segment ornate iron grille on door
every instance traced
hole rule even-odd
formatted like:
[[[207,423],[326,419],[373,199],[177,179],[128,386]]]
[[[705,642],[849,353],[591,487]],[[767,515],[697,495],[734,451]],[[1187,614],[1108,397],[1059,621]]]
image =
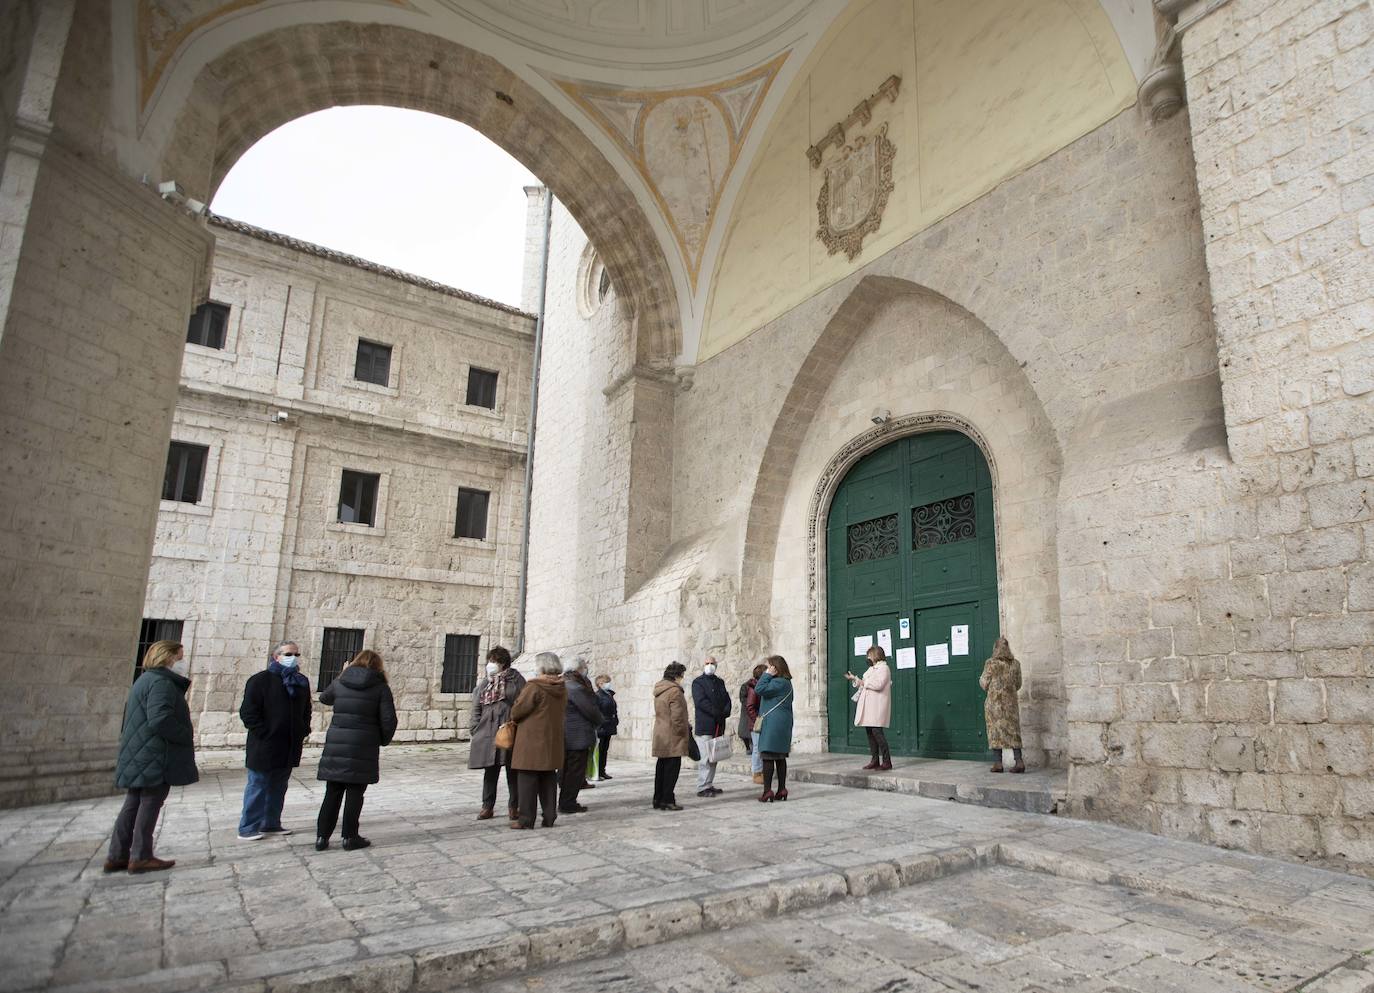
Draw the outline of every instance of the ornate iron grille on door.
[[[898,548],[898,518],[896,513],[879,518],[850,525],[847,530],[847,565],[884,558],[897,554]]]
[[[912,510],[913,549],[918,550],[969,539],[976,538],[976,526],[974,494],[970,493],[919,506]]]

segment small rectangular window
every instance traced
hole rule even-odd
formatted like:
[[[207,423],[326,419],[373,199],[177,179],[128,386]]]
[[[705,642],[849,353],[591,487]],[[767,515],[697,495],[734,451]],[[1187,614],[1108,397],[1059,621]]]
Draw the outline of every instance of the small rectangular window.
[[[316,682],[316,690],[322,690],[334,680],[363,647],[365,629],[330,628],[326,627],[323,634],[318,676]]]
[[[379,474],[343,470],[338,505],[338,521],[342,523],[352,523],[375,526],[377,498],[380,478]]]
[[[138,646],[136,652],[133,677],[135,681],[143,671],[142,664],[144,656],[154,642],[166,640],[181,642],[184,622],[180,620],[168,619],[144,618],[141,623]]]
[[[165,471],[162,495],[163,500],[196,504],[200,502],[203,480],[208,457],[208,447],[180,442],[172,442]]]
[[[459,488],[454,537],[486,540],[488,509],[490,492],[473,489]]]
[[[444,693],[472,693],[476,683],[480,637],[475,635],[462,635],[448,634],[445,638],[444,653],[440,691]]]
[[[383,386],[389,385],[389,372],[392,350],[392,346],[359,339],[355,367],[355,379]]]
[[[214,349],[223,349],[225,345],[227,326],[230,309],[228,305],[212,302],[207,302],[196,309],[189,321],[186,342]]]
[[[478,406],[494,410],[496,403],[496,392],[498,377],[497,372],[470,367],[468,380],[466,401],[468,405]]]

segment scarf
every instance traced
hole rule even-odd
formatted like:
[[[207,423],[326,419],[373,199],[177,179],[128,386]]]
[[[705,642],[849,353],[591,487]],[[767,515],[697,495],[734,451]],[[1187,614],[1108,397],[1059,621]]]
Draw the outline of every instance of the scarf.
[[[481,705],[488,706],[496,703],[505,697],[508,676],[511,670],[507,668],[501,669],[487,680],[487,684],[480,698]]]
[[[280,677],[290,697],[294,697],[299,689],[308,691],[309,682],[306,676],[296,667],[289,670],[274,658],[272,658],[267,669]]]

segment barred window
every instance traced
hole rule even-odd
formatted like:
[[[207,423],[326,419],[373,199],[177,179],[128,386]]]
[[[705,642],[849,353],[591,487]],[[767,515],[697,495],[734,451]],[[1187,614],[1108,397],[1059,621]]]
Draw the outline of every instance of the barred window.
[[[440,691],[446,693],[472,693],[476,684],[480,637],[475,635],[447,634],[445,640]]]
[[[144,656],[153,643],[166,640],[181,642],[183,633],[183,620],[144,618],[141,623],[133,676],[134,681],[143,671],[142,664]]]
[[[322,690],[334,680],[363,647],[365,629],[325,628],[323,634],[319,671],[317,679],[317,689]]]

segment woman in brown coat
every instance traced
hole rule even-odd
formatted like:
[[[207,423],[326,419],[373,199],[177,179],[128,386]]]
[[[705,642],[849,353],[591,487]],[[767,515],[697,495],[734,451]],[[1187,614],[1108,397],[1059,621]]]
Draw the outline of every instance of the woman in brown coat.
[[[999,635],[995,643],[993,654],[985,663],[979,684],[987,693],[985,704],[985,719],[989,745],[995,758],[990,772],[1003,773],[1003,749],[1012,748],[1014,758],[1013,773],[1025,772],[1017,694],[1023,682],[1019,663],[1012,654],[1007,639]]]
[[[511,710],[511,720],[517,724],[511,766],[517,773],[518,817],[509,824],[512,829],[531,829],[534,825],[537,803],[542,809],[544,827],[552,827],[556,819],[558,772],[564,757],[564,725],[567,700],[567,689],[561,677],[562,667],[558,655],[545,652],[537,655],[535,661],[536,675],[524,687]]]
[[[652,754],[657,760],[656,766],[653,805],[656,810],[681,810],[675,799],[675,787],[680,773],[682,757],[689,754],[692,734],[682,683],[686,668],[675,660],[666,667],[663,678],[653,687],[655,718],[652,742]]]

